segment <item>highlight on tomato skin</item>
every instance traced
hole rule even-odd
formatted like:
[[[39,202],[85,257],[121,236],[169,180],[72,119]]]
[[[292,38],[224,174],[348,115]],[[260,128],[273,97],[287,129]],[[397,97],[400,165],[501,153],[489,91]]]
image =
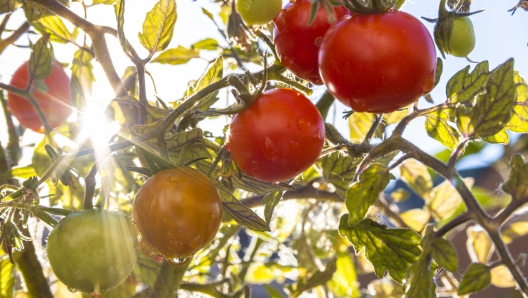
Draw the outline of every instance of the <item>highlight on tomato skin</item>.
[[[320,6],[312,23],[308,25],[310,19],[312,0],[298,0],[286,4],[279,15],[274,19],[275,27],[273,34],[275,47],[282,64],[294,74],[299,77],[308,80],[314,84],[319,85],[323,84],[322,80],[319,74],[318,63],[318,54],[321,43],[326,32],[331,25],[328,21],[328,16],[322,6]],[[336,6],[334,10],[338,21],[350,12],[344,6]]]
[[[133,218],[140,235],[140,247],[145,255],[152,258],[161,255],[172,265],[180,266],[189,262],[192,256],[211,242],[214,238],[220,227],[222,215],[222,203],[218,192],[214,184],[204,175],[195,169],[187,167],[179,167],[160,171],[145,181],[136,194],[133,206]]]
[[[230,125],[226,147],[235,163],[242,171],[259,180],[269,182],[278,182],[292,179],[310,167],[320,156],[324,143],[325,129],[323,120],[318,110],[308,98],[299,92],[291,89],[274,89],[265,92],[246,110],[236,115]]]
[[[58,62],[52,61],[53,68],[51,74],[44,81],[47,90],[40,90],[37,88],[42,88],[37,85],[36,90],[32,94],[42,109],[51,128],[56,128],[72,114],[72,105],[70,83],[70,79],[62,67]],[[8,92],[7,99],[8,109],[21,125],[34,131],[43,133],[43,126],[34,108],[28,100],[13,93]],[[9,84],[20,89],[26,90],[29,80],[28,62],[26,61],[15,72]]]
[[[337,99],[357,112],[386,113],[395,111],[409,105],[431,91],[434,85],[436,66],[436,50],[434,42],[426,27],[415,17],[407,13],[399,11],[390,11],[386,13],[366,15],[359,14],[346,18],[332,26],[324,37],[319,55],[319,68],[321,76],[329,92]]]

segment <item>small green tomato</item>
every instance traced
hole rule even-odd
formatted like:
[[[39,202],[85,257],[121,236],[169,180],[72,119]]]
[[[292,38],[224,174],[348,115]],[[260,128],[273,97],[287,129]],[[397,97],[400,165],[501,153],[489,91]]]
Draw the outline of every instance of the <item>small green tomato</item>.
[[[262,25],[266,24],[271,21],[278,16],[281,11],[282,7],[282,0],[236,0],[236,10],[241,16],[245,23],[250,26],[257,25]]]
[[[98,209],[93,209],[73,213],[63,218],[51,232],[48,238],[47,251],[50,264],[57,278],[72,290],[77,290],[88,293],[105,291],[115,287],[124,281],[133,269],[137,257],[136,252],[137,234],[131,222],[121,213]]]
[[[466,57],[475,49],[476,39],[472,22],[469,17],[453,17],[446,21],[438,24],[435,28],[435,41],[441,52],[457,57]]]

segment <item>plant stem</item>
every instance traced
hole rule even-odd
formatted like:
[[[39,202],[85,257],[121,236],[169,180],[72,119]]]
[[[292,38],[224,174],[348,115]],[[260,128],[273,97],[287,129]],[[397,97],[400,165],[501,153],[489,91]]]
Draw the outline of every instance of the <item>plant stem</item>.
[[[91,170],[85,179],[86,188],[83,209],[86,210],[93,209],[93,198],[94,196],[96,183],[95,176],[97,173],[97,164],[98,163],[94,164]]]
[[[179,288],[186,271],[190,263],[190,262],[182,266],[178,267],[171,265],[164,260],[160,270],[150,296],[152,298],[170,298],[175,297],[176,292]]]
[[[32,241],[26,241],[24,244],[24,249],[19,252],[15,252],[13,256],[16,263],[24,278],[29,297],[40,298],[53,298],[53,296],[48,285],[48,281],[43,274],[43,269],[35,254],[35,248]],[[27,230],[23,233],[29,233]]]
[[[321,97],[317,103],[316,106],[320,113],[324,121],[326,118],[330,108],[333,104],[335,100],[335,98],[327,91],[325,91],[325,92]]]

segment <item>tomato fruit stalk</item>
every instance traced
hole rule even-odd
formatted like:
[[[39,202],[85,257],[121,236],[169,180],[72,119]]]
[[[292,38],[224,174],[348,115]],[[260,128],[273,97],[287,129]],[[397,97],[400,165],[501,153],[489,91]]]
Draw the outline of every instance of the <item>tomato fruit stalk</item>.
[[[319,112],[309,99],[297,91],[290,89],[274,89],[265,92],[246,110],[236,115],[230,125],[226,147],[237,166],[247,174],[262,181],[273,182],[284,181],[295,177],[310,167],[320,156],[324,142],[325,131],[324,122]]]
[[[58,62],[52,62],[53,69],[50,75],[44,80],[45,88],[38,86],[31,86],[36,89],[32,94],[42,109],[50,126],[54,128],[58,126],[72,114],[72,105],[70,85],[70,79]],[[34,108],[28,100],[13,93],[8,93],[7,100],[9,110],[22,126],[26,127],[34,131],[43,133],[43,126]],[[29,75],[28,62],[24,62],[14,73],[10,83],[13,86],[23,90],[27,88],[29,81]]]
[[[137,255],[135,249],[137,241],[137,234],[131,222],[122,213],[98,209],[92,209],[70,214],[61,220],[49,235],[46,247],[50,264],[57,278],[69,288],[87,293],[105,291],[115,287],[125,280],[132,270],[136,262]]]
[[[216,187],[206,176],[194,169],[186,167],[180,167],[161,171],[149,178],[140,188],[135,197],[133,208],[133,218],[140,233],[140,246],[144,254],[149,257],[154,257],[161,254],[171,265],[180,266],[186,264],[195,253],[210,243],[217,233],[221,223],[222,213],[222,204]]]
[[[319,6],[317,13],[312,23],[308,24],[310,19],[312,0],[298,0],[293,2],[288,3],[274,21],[275,25],[274,34],[274,44],[282,64],[294,74],[317,85],[322,85],[322,80],[319,74],[318,63],[318,54],[321,43],[326,32],[331,25],[328,21],[328,16],[323,7]],[[333,7],[338,21],[348,13],[347,9],[342,6]]]
[[[423,24],[413,16],[407,13],[398,11],[391,11],[380,14],[360,14],[345,18],[331,27],[324,37],[319,54],[319,68],[321,76],[329,92],[341,102],[358,112],[385,113],[392,112],[410,104],[431,91],[434,85],[436,65],[436,52],[435,45],[429,33]]]

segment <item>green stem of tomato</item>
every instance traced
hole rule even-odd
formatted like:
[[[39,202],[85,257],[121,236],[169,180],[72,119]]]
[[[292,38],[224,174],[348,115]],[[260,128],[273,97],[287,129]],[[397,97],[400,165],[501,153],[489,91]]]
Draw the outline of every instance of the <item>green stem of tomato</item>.
[[[160,272],[159,272],[155,283],[150,296],[152,298],[169,298],[175,297],[175,293],[179,288],[186,271],[190,263],[190,262],[184,265],[179,267],[170,265],[167,261],[163,261]]]
[[[335,98],[327,91],[325,91],[325,92],[319,100],[316,105],[316,106],[320,113],[323,119],[326,119],[327,116],[330,108],[333,104],[335,100]]]
[[[447,0],[441,0],[439,6],[439,16],[440,16],[444,15],[448,13],[446,6],[446,4]]]
[[[86,187],[85,195],[83,209],[86,210],[93,209],[93,198],[94,196],[96,183],[95,176],[97,173],[97,163],[96,165],[95,163],[90,172],[86,177],[85,179]]]

